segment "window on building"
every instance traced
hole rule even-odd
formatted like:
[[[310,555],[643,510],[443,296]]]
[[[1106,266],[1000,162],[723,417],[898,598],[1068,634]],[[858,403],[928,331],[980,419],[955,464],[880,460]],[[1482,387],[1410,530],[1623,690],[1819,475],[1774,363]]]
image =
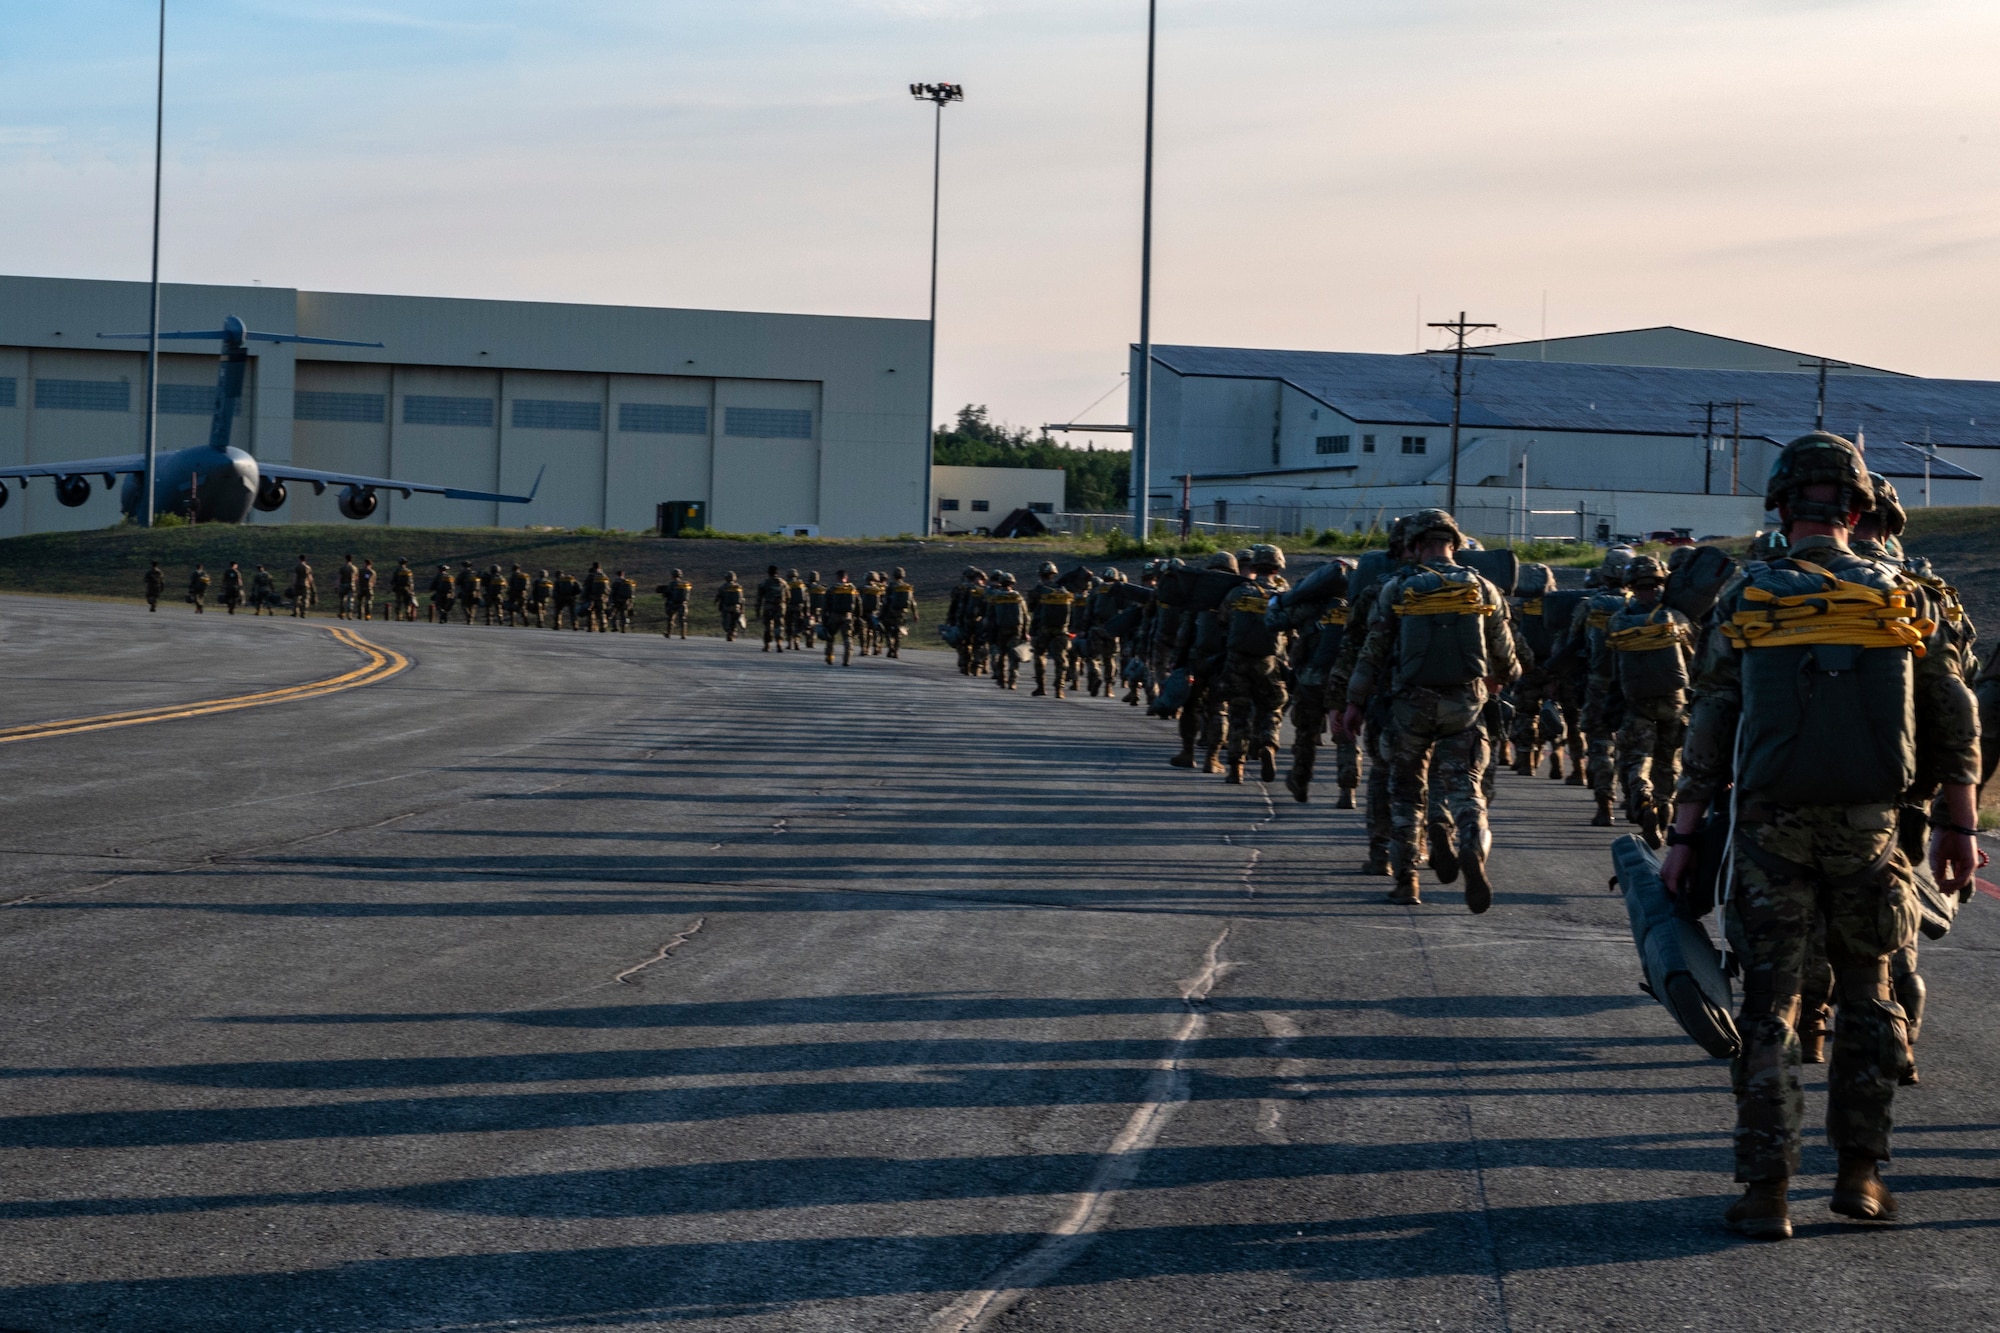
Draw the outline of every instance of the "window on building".
[[[1376,452],[1376,437],[1372,434],[1365,434],[1362,438],[1362,452],[1372,454]]]
[[[1315,437],[1315,452],[1322,455],[1345,454],[1350,453],[1351,443],[1351,436],[1342,434]]]
[[[955,512],[960,509],[960,500],[953,498],[939,498],[938,505],[940,511]]]
[[[1040,514],[1049,514],[1054,512],[1054,505],[1049,502],[1030,502],[1028,506],[1029,512]]]
[[[596,401],[584,400],[555,400],[517,399],[512,402],[511,423],[514,429],[565,430],[595,432],[602,430],[602,404]]]
[[[381,394],[319,391],[297,391],[294,397],[294,420],[380,424],[385,420],[385,396]]]
[[[972,512],[990,512],[990,501],[984,500],[974,500],[970,503]]]
[[[491,428],[494,424],[494,401],[487,398],[411,394],[404,397],[402,418],[403,424]]]
[[[725,432],[728,436],[762,438],[812,438],[812,412],[804,410],[731,407],[726,409]]]
[[[158,387],[158,411],[163,414],[211,416],[214,410],[216,389],[213,385],[190,385],[161,383]]]
[[[1405,455],[1422,455],[1427,454],[1427,437],[1421,436],[1404,436],[1401,440],[1401,452]]]
[[[0,377],[0,408],[14,408],[17,404],[17,380],[13,377]]]
[[[37,409],[125,412],[130,410],[131,386],[128,381],[113,381],[37,378],[35,382],[35,405]]]
[[[706,435],[709,429],[708,409],[703,406],[624,402],[619,405],[619,431],[629,433],[644,433]]]

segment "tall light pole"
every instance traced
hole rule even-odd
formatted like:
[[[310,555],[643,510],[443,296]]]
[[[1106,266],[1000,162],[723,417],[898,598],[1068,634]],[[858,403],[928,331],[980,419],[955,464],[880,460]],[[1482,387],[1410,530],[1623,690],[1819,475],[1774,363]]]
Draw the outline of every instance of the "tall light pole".
[[[928,537],[934,528],[932,509],[932,476],[933,472],[937,309],[941,188],[941,139],[942,111],[947,104],[963,101],[963,85],[914,83],[908,86],[913,98],[931,103],[935,107],[934,137],[933,206],[931,248],[928,347],[924,433],[925,444],[922,488],[924,525]]]
[[[1150,299],[1152,243],[1155,74],[1157,0],[1148,0],[1142,223],[1142,260],[1140,306],[1140,363],[1128,485],[1132,496],[1134,538],[1143,544],[1149,535],[1148,509],[1150,494],[1150,415],[1153,363],[1150,324]]]
[[[158,366],[160,321],[160,275],[161,185],[163,154],[164,57],[166,26],[166,0],[159,0],[159,11],[156,74],[155,164],[151,242],[150,308],[149,314],[144,437],[145,468],[141,511],[144,525],[150,529],[155,519],[155,483],[157,448]]]

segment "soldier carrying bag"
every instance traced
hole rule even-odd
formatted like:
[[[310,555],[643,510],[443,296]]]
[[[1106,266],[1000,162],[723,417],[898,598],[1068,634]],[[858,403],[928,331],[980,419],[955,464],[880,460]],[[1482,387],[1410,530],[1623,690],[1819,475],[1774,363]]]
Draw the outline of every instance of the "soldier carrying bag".
[[[1467,568],[1422,569],[1402,580],[1394,608],[1398,621],[1398,656],[1395,682],[1398,688],[1411,687],[1446,689],[1460,687],[1491,674],[1486,652],[1485,619],[1499,609],[1488,600],[1480,575]]]

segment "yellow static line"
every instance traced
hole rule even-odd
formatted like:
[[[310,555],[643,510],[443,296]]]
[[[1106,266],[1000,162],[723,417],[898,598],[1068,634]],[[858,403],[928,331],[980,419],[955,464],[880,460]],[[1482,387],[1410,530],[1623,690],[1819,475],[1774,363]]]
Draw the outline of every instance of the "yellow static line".
[[[206,715],[314,698],[377,683],[399,673],[412,665],[406,656],[363,639],[345,628],[323,627],[339,642],[369,659],[362,666],[333,677],[278,689],[185,704],[165,705],[147,709],[46,722],[0,729],[0,743],[82,733]]]

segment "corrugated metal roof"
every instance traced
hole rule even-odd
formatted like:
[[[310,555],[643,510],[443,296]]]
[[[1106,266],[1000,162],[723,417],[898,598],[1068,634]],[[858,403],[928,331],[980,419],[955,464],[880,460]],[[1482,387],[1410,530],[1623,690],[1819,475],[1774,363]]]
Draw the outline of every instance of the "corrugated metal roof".
[[[1703,403],[1743,399],[1742,434],[1786,441],[1812,428],[1817,376],[1779,372],[1614,366],[1468,357],[1462,422],[1466,427],[1691,436],[1699,431]],[[1449,357],[1155,345],[1155,360],[1182,375],[1280,379],[1356,420],[1370,424],[1448,426],[1451,410]],[[1932,379],[1909,376],[1829,376],[1827,383],[1827,427],[1849,437],[1864,431],[1870,466],[1891,476],[1921,476],[1924,453],[1907,442],[1929,439],[1940,445],[2000,449],[2000,382]],[[1935,458],[1930,471],[1938,479],[1976,479],[1976,474]],[[1720,408],[1717,426],[1727,431],[1731,413]]]

